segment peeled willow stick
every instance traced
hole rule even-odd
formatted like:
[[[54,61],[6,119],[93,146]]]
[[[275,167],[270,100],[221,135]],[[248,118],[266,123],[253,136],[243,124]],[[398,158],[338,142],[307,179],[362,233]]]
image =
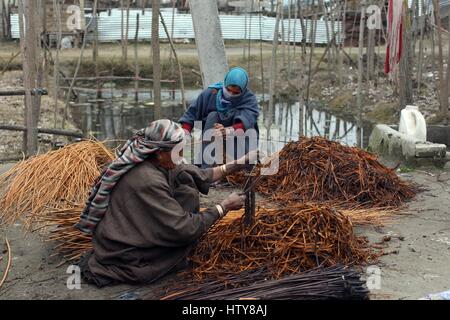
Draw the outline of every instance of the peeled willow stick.
[[[6,280],[10,269],[12,259],[11,250],[9,242],[7,238],[5,238],[6,245],[7,247],[8,255],[8,259],[6,268],[3,276],[0,282],[0,289]]]

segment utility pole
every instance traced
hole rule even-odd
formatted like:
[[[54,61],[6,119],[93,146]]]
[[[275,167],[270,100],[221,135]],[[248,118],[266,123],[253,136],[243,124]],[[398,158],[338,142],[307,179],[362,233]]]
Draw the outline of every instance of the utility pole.
[[[197,48],[200,62],[200,66],[204,89],[212,84],[223,80],[228,68],[224,43],[221,31],[217,1],[205,0],[189,0],[194,29]]]

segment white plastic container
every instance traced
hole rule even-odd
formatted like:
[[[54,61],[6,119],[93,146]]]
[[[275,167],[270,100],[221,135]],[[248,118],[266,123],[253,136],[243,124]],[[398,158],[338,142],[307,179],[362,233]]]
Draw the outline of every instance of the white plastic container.
[[[426,123],[425,119],[416,106],[408,105],[401,111],[399,127],[399,132],[415,138],[420,141],[426,141]]]

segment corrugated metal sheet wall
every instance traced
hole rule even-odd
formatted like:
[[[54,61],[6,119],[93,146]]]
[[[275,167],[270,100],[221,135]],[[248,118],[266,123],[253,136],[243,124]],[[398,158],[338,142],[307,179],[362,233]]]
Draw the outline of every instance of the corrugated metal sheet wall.
[[[226,40],[241,40],[248,39],[268,41],[272,41],[275,27],[275,18],[265,16],[261,18],[261,26],[258,16],[232,15],[219,15],[223,38]],[[99,41],[106,42],[119,41],[121,37],[122,13],[121,9],[114,9],[109,12],[101,12],[99,19]],[[195,37],[191,15],[177,13],[173,16],[171,11],[163,11],[162,13],[170,34],[173,34],[173,39],[194,39]],[[146,10],[144,16],[142,10],[130,10],[128,38],[131,40],[135,38],[137,13],[140,15],[139,36],[139,40],[147,40],[151,39],[151,22],[152,18],[151,10]],[[326,22],[318,20],[317,23],[317,28],[315,40],[316,44],[326,44],[331,36],[327,37]],[[290,27],[290,41],[300,42],[302,38],[300,20],[295,21],[291,18]],[[18,15],[11,16],[12,38],[19,39]],[[311,43],[311,37],[310,33],[312,25],[312,20],[305,20],[307,25],[307,42]],[[286,42],[288,39],[288,31],[289,23],[286,19],[284,22],[284,36]],[[162,40],[167,38],[161,23],[160,28],[159,35]],[[334,27],[337,33],[341,27],[341,22],[335,22]],[[280,25],[279,39],[281,40],[282,30]],[[172,16],[174,20],[174,27],[172,32]],[[328,23],[330,32],[331,34],[331,23]]]

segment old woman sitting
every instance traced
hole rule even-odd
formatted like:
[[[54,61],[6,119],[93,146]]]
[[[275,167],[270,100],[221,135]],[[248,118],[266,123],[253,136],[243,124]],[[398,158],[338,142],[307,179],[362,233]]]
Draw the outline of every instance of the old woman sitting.
[[[184,132],[181,126],[169,120],[158,120],[136,134],[123,147],[118,157],[107,168],[99,178],[90,196],[79,222],[76,226],[79,230],[92,235],[93,250],[87,253],[79,263],[83,275],[86,280],[101,287],[116,283],[146,283],[154,281],[174,270],[186,265],[186,258],[193,245],[219,219],[229,211],[241,208],[245,201],[245,196],[232,194],[223,201],[200,213],[199,193],[207,194],[210,183],[220,179],[226,174],[240,169],[242,165],[233,163],[212,169],[200,169],[193,165],[178,164],[174,150],[183,141]]]

